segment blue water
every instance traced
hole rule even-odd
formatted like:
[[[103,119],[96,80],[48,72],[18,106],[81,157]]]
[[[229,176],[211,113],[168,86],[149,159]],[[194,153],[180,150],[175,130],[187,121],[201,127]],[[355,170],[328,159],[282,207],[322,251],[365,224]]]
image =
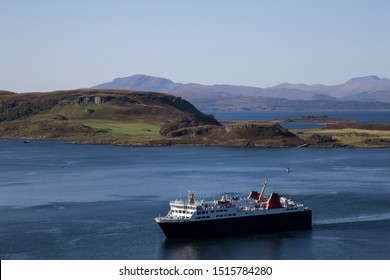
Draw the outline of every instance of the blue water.
[[[312,148],[277,148],[273,149],[202,147],[122,147],[90,145],[71,145],[58,141],[34,141],[27,145],[20,141],[0,142],[0,259],[390,259],[390,149]],[[270,179],[266,193],[274,191],[309,206],[313,211],[313,230],[197,240],[167,241],[154,220],[155,216],[166,214],[169,200],[186,196],[188,190],[195,189],[197,198],[220,198],[223,193],[246,195],[253,189],[259,189],[265,176]],[[289,174],[284,171],[288,165],[292,170]]]
[[[370,123],[390,123],[390,110],[383,110],[381,111],[307,111],[296,111],[286,112],[274,111],[244,112],[213,112],[213,114],[217,119],[224,120],[246,121],[250,120],[257,121],[269,121],[277,119],[291,119],[298,118],[302,116],[320,116],[325,115],[331,118],[353,119],[363,124]],[[282,126],[289,129],[316,128],[322,127],[324,123],[308,122],[283,122]]]

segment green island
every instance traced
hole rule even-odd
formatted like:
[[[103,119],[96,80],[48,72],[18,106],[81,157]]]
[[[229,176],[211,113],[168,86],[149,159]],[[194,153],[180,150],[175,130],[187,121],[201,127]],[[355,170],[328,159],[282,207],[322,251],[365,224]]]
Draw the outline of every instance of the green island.
[[[104,144],[134,146],[202,145],[207,146],[270,147],[390,147],[390,124],[359,124],[352,120],[330,120],[325,116],[304,116],[295,121],[325,121],[325,128],[288,130],[281,125],[279,120],[267,122],[247,121],[243,122],[219,121],[212,116],[202,113],[190,103],[179,97],[163,93],[121,90],[82,89],[39,93],[26,93],[18,94],[0,90],[0,139],[17,139],[46,140],[50,139],[67,140],[71,143],[84,144]]]

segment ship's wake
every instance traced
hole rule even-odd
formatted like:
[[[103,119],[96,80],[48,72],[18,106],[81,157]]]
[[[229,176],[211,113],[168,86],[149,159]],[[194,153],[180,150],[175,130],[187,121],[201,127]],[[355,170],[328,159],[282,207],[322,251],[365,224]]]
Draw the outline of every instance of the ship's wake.
[[[313,221],[313,225],[327,225],[338,224],[351,223],[368,222],[390,220],[390,212],[386,213],[368,214],[364,214],[355,216],[339,218],[322,219],[322,220]]]

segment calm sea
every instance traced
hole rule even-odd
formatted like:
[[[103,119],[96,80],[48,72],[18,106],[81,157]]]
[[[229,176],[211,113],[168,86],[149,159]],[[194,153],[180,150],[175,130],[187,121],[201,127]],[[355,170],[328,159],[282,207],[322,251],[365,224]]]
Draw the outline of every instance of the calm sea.
[[[298,118],[302,116],[327,116],[331,118],[353,119],[363,124],[368,123],[390,123],[390,110],[383,110],[381,111],[307,111],[294,111],[288,112],[268,111],[250,112],[252,111],[244,112],[218,112],[212,113],[216,118],[222,120],[228,120],[245,121],[249,120],[258,121],[270,121],[276,119],[291,119]],[[283,122],[281,125],[289,129],[314,128],[323,126],[323,123],[309,122],[296,122]]]
[[[0,143],[0,259],[390,259],[390,149],[312,148],[283,148],[269,149],[214,147],[149,147],[145,148],[84,145],[70,145],[60,141],[33,141],[29,144],[14,140]],[[251,189],[259,189],[265,177],[269,178],[267,193],[274,191],[309,206],[313,211],[313,229],[309,230],[196,240],[167,240],[153,218],[167,213],[169,200],[186,197],[188,189],[195,190],[198,198],[210,199],[219,198],[224,194],[247,195]],[[284,172],[288,165],[291,169],[290,173]]]

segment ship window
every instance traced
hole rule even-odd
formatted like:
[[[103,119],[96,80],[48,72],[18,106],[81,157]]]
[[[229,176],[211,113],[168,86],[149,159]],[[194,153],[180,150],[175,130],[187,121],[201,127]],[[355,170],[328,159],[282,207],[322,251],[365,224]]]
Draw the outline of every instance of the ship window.
[[[201,212],[197,212],[197,214],[201,214]]]
[[[235,212],[233,215],[234,216],[236,216]]]
[[[202,214],[205,214],[205,211],[202,211]]]
[[[232,216],[232,214],[227,215],[230,216]]]
[[[211,212],[212,213],[214,213],[213,209]]]
[[[206,216],[206,218],[210,218],[210,216]]]
[[[228,209],[224,209],[225,213],[227,210]]]

